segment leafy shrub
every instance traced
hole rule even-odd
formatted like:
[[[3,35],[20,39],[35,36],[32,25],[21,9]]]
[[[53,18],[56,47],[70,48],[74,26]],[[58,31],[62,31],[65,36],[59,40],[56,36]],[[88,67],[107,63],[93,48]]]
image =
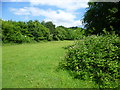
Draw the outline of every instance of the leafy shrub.
[[[0,34],[0,36],[2,39],[3,43],[16,43],[33,42],[37,42],[44,41],[48,40],[46,41],[58,40],[56,41],[61,40],[72,40],[79,39],[79,37],[83,37],[84,36],[83,33],[84,35],[84,30],[81,29],[83,28],[78,28],[78,27],[71,29],[73,28],[68,28],[61,26],[55,27],[55,25],[51,22],[44,22],[44,21],[40,23],[38,20],[33,20],[35,21],[29,20],[28,22],[18,21],[18,22],[10,20],[6,21],[0,19],[0,22],[2,22],[2,27],[0,28],[0,32],[2,32],[2,37]]]
[[[53,39],[53,35],[51,35],[53,34],[49,35],[47,40],[50,41],[54,40]]]
[[[114,35],[98,36],[93,36],[95,35],[91,36],[84,38],[85,39],[77,42],[73,45],[68,47],[68,51],[66,55],[64,60],[62,61],[60,65],[64,68],[69,70],[73,72],[75,78],[83,79],[87,79],[90,78],[98,84],[100,88],[113,88],[118,87],[118,79],[120,78],[120,74],[119,70],[120,70],[119,64],[120,58],[119,59],[120,53],[120,41],[119,37],[118,37]]]

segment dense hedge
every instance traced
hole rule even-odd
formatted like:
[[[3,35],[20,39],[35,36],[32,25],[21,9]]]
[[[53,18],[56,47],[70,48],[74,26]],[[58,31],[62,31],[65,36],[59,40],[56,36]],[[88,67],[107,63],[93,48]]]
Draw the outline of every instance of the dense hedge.
[[[0,22],[2,22],[2,29],[0,26],[0,31],[2,31],[2,39],[3,43],[22,43],[35,42],[39,42],[45,40],[49,41],[54,40],[73,40],[78,39],[82,37],[84,33],[84,30],[81,28],[75,27],[77,28],[68,28],[61,26],[55,27],[55,25],[51,22],[40,22],[37,20],[33,20],[35,21],[29,20],[28,22],[18,21],[18,22],[10,20],[6,21],[0,19]],[[0,36],[1,38],[1,34]]]
[[[115,35],[97,36],[93,35],[85,38],[81,41],[76,42],[74,45],[67,47],[68,49],[68,51],[65,57],[65,58],[60,65],[66,69],[67,69],[73,72],[75,78],[86,79],[90,78],[96,82],[99,86],[101,88],[113,88],[118,87],[118,81],[120,78],[120,71],[119,73],[120,67],[119,68],[120,64],[120,38]]]

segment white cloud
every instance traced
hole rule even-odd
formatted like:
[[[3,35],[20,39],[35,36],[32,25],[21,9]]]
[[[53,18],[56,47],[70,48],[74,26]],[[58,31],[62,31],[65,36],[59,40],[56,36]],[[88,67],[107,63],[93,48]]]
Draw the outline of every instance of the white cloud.
[[[61,25],[68,27],[73,26],[77,26],[82,24],[81,21],[77,20],[74,19],[76,19],[76,15],[72,13],[64,11],[65,10],[57,10],[55,11],[50,9],[46,10],[41,9],[34,7],[23,7],[25,8],[20,8],[18,9],[14,8],[10,8],[10,11],[14,13],[16,15],[25,15],[40,16],[44,16],[45,17],[45,21],[51,21],[56,25],[58,26]]]
[[[56,25],[58,26],[61,25],[68,27],[75,26],[80,26],[82,25],[82,21],[78,20],[76,20],[77,16],[76,18],[76,13],[79,13],[75,11],[81,8],[85,8],[88,7],[87,2],[90,0],[5,0],[3,1],[16,2],[30,2],[31,7],[30,5],[30,7],[16,8],[10,8],[10,11],[16,15],[25,15],[23,16],[28,18],[28,15],[35,16],[43,16],[45,17],[45,21],[51,21]],[[45,5],[51,7],[49,6],[54,6],[60,9],[57,10],[52,10],[50,9],[46,10],[38,8],[39,5]]]
[[[89,0],[30,0],[31,5],[35,6],[40,5],[45,5],[56,6],[56,7],[64,9],[68,11],[73,11],[81,8],[85,8],[89,6],[87,4]]]
[[[28,11],[26,7],[23,8],[19,8],[19,9],[14,8],[10,8],[10,11],[17,15],[29,15],[30,14],[29,9]]]
[[[31,5],[35,6],[40,5],[44,5],[55,6],[59,8],[64,9],[68,11],[73,11],[81,8],[85,8],[88,7],[87,2],[90,0],[1,0],[4,2],[30,2]]]
[[[82,26],[82,21],[79,20],[73,20],[69,22],[61,22],[61,21],[47,20],[47,21],[51,21],[54,22],[54,23],[56,26],[61,26],[61,25],[66,27],[72,27],[72,26]],[[46,21],[46,20],[45,20]]]

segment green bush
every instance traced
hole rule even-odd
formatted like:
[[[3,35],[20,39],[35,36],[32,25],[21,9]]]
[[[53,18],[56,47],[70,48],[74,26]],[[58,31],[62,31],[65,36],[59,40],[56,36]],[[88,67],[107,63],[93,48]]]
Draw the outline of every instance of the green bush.
[[[93,80],[94,81],[98,84],[100,88],[113,88],[118,87],[118,79],[120,78],[120,74],[119,70],[120,70],[119,64],[120,58],[119,59],[120,53],[120,38],[114,35],[98,36],[93,36],[95,35],[87,37],[82,40],[77,42],[73,45],[68,47],[68,51],[66,55],[64,60],[62,61],[60,65],[64,68],[69,70],[73,72],[75,78],[84,79],[88,79],[88,78]]]

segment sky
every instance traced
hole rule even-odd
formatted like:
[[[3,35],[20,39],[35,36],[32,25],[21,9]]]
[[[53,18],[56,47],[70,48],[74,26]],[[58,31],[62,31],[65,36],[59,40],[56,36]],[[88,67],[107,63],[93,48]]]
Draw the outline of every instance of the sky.
[[[44,20],[45,22],[50,21],[52,21],[56,26],[60,26],[61,25],[66,27],[70,27],[77,26],[83,27],[82,22],[83,17],[85,12],[86,12],[86,8],[89,6],[87,4],[89,0],[58,0],[2,0],[2,19],[5,20],[22,21],[37,20],[41,21],[40,22]]]

